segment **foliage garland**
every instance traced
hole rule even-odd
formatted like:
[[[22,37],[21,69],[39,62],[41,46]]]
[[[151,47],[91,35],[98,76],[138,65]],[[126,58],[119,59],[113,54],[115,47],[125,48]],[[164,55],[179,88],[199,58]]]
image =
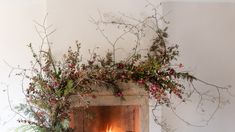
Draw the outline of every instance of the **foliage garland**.
[[[133,54],[128,58],[117,62],[115,59],[115,44],[111,43],[114,47],[112,52],[108,52],[106,56],[102,57],[95,53],[92,53],[91,59],[87,60],[87,63],[82,63],[80,52],[80,43],[76,42],[77,50],[68,49],[68,51],[64,56],[64,61],[58,61],[54,59],[50,46],[49,46],[48,50],[40,50],[39,54],[35,52],[31,44],[28,45],[33,54],[35,61],[32,66],[31,72],[31,76],[23,75],[31,81],[25,91],[27,104],[21,104],[15,108],[18,110],[25,113],[28,118],[22,116],[23,119],[18,120],[19,122],[28,124],[32,127],[24,127],[25,131],[30,130],[44,132],[71,132],[74,130],[70,126],[71,101],[70,96],[77,93],[82,101],[86,97],[83,95],[93,96],[92,92],[96,91],[95,85],[112,91],[114,96],[125,99],[123,92],[124,89],[119,85],[120,82],[127,83],[134,83],[145,89],[149,96],[155,100],[157,104],[170,106],[170,97],[174,95],[184,102],[184,92],[186,89],[183,82],[187,81],[190,83],[201,80],[195,77],[188,72],[182,71],[183,65],[182,63],[175,64],[176,61],[179,54],[178,45],[168,46],[167,41],[168,36],[167,32],[167,28],[160,28],[157,24],[157,28],[154,28],[154,38],[152,39],[152,43],[147,53],[143,55],[137,52],[135,47]],[[93,21],[97,26],[100,22],[102,23],[123,26],[129,31],[123,33],[133,33],[134,28],[138,29],[137,25],[133,25],[116,21],[111,21],[107,22],[101,21]],[[155,10],[155,15],[148,17],[137,24],[145,25],[148,20],[152,19],[158,21]],[[45,23],[45,21],[42,26],[46,36],[42,37],[43,42],[48,40],[48,36],[52,33],[47,33]],[[97,28],[105,38],[107,38],[99,28]],[[215,86],[217,88],[221,87]]]

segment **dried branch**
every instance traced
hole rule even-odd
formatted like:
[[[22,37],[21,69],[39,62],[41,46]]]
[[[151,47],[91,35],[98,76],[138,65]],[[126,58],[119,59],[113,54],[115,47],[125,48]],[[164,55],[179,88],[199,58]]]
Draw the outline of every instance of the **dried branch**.
[[[166,58],[168,50],[166,44],[167,40],[164,39],[164,34],[166,29],[162,29],[162,24],[160,27],[159,22],[160,21],[161,21],[167,24],[169,23],[164,19],[164,15],[160,15],[157,11],[156,6],[147,1],[149,7],[150,5],[153,9],[153,15],[147,17],[143,19],[139,19],[125,15],[120,13],[122,17],[135,22],[134,24],[128,22],[122,21],[109,20],[105,20],[101,17],[99,17],[103,19],[97,20],[92,19],[94,24],[97,26],[97,29],[101,34],[107,41],[111,46],[115,47],[118,41],[126,35],[128,34],[132,34],[137,38],[136,44],[135,42],[136,47],[134,48],[134,52],[129,58],[127,62],[134,56],[139,53],[137,49],[140,44],[141,39],[142,39],[139,34],[145,30],[149,30],[153,31],[154,35],[158,37],[164,41],[162,54],[164,54],[163,62]],[[221,92],[223,91],[227,92],[231,94],[228,87],[222,87],[202,80],[198,78],[194,78],[192,75],[193,79],[189,77],[188,80],[191,85],[193,89],[188,97],[189,98],[193,95],[195,94],[199,96],[199,101],[197,105],[198,110],[203,101],[207,100],[213,102],[215,101],[217,103],[216,108],[211,112],[209,117],[205,122],[203,125],[198,124],[194,124],[182,118],[174,109],[172,105],[170,99],[167,104],[171,110],[174,115],[183,122],[190,126],[197,127],[204,127],[208,125],[208,124],[218,111],[220,107],[222,102],[221,99],[222,97]],[[104,33],[104,29],[101,29],[100,26],[101,24],[106,25],[111,25],[115,26],[116,25],[121,26],[125,29],[122,34],[115,39],[115,41],[111,41],[109,37]],[[217,95],[209,95],[206,93],[201,92],[198,88],[195,87],[192,81],[199,82],[200,82],[206,85],[206,86],[215,88],[215,92],[217,92]],[[167,132],[172,130],[169,129],[164,122],[160,122],[157,116],[153,113],[155,112],[157,107],[161,106],[161,103],[157,102],[152,110],[153,118],[154,116],[154,121],[163,128],[163,130]],[[154,20],[154,25],[150,25],[148,21]],[[169,66],[173,67],[177,67],[175,65],[170,64],[165,66],[168,68]],[[186,101],[186,99],[184,99],[180,102],[182,103]],[[115,48],[114,48],[113,53],[115,56]],[[186,71],[182,71],[181,73],[187,73]],[[207,98],[211,98],[212,100],[207,99]]]

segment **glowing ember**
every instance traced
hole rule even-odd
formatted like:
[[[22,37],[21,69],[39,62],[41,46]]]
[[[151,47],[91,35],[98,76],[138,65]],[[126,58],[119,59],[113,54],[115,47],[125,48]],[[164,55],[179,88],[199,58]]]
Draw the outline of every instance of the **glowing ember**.
[[[107,126],[106,131],[107,132],[115,132],[113,131],[112,130],[112,126]]]

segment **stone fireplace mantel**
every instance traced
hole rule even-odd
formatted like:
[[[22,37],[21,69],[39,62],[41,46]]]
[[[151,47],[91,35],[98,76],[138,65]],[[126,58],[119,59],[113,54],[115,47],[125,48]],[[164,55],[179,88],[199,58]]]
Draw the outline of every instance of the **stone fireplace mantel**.
[[[113,93],[105,88],[96,88],[99,90],[93,94],[97,97],[95,98],[90,97],[90,102],[89,106],[138,106],[138,110],[139,124],[140,125],[139,128],[140,132],[149,132],[149,100],[147,92],[144,89],[133,83],[127,83],[129,84],[123,83],[119,84],[125,89],[123,93],[125,100],[121,99],[121,98],[113,96]],[[74,95],[71,97],[72,103],[72,105],[76,112],[76,108],[80,107],[81,105],[77,96],[78,95]],[[74,121],[71,122],[75,123],[74,125],[76,128],[76,117],[74,117]]]

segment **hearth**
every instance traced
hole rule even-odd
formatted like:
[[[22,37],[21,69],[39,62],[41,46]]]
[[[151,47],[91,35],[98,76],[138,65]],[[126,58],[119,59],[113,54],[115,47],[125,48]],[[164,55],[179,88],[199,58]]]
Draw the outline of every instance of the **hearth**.
[[[118,97],[113,97],[112,92],[106,89],[101,89],[95,94],[96,98],[95,99],[91,97],[90,100],[91,102],[88,108],[82,107],[78,100],[78,99],[75,95],[71,97],[73,104],[74,110],[73,108],[72,124],[76,132],[149,132],[149,114],[148,95],[145,91],[134,84],[122,84],[125,89],[124,95],[125,101]]]

